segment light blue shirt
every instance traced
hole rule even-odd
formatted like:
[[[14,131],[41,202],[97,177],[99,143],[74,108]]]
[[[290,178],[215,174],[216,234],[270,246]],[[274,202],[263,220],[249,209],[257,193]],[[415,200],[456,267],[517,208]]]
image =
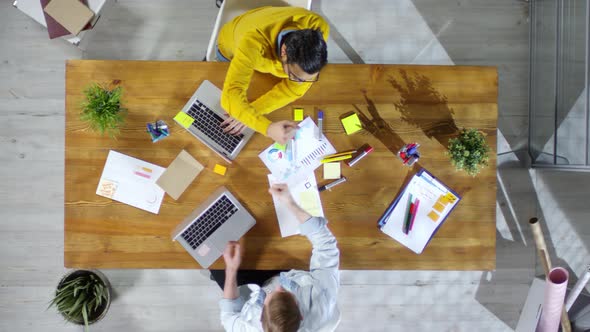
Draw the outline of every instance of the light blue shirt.
[[[339,286],[339,252],[336,239],[327,227],[327,221],[320,217],[312,217],[300,226],[300,232],[309,239],[312,244],[312,255],[310,263],[310,271],[293,270],[280,273],[279,282],[284,289],[295,295],[303,319],[299,332],[335,331],[340,319],[340,313],[337,307],[337,298]],[[237,332],[263,331],[261,321],[262,310],[266,293],[258,285],[241,285],[239,289],[240,296],[236,299],[221,299],[219,303],[221,311],[221,321],[226,331]]]

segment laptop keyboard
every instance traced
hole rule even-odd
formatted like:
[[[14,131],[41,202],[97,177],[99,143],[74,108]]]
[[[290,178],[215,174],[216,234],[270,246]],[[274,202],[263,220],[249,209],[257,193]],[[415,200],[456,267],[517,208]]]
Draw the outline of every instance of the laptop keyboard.
[[[243,136],[242,134],[234,135],[224,133],[220,125],[224,120],[207,106],[196,100],[187,113],[189,115],[195,120],[192,125],[226,150],[230,154],[232,153],[242,140]]]
[[[181,234],[181,236],[194,250],[202,243],[233,215],[239,210],[225,195],[223,195],[206,211],[198,218],[193,223],[190,227]]]

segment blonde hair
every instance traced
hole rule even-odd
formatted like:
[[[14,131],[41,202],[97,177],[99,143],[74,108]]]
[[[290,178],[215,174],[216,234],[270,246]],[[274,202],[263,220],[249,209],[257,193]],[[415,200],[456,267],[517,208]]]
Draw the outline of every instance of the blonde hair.
[[[268,304],[263,307],[262,315],[261,319],[263,328],[265,332],[296,332],[299,328],[302,318],[302,317],[294,296],[288,292],[278,292],[273,295]]]

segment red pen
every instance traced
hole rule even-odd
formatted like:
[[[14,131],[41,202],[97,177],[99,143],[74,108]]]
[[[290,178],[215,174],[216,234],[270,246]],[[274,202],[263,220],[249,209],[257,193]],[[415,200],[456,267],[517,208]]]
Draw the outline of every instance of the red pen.
[[[412,230],[414,223],[414,221],[418,211],[419,203],[420,202],[418,198],[416,198],[415,202],[414,200],[413,211],[411,211],[412,216],[411,219],[410,223],[409,230]]]
[[[352,159],[346,162],[347,165],[351,167],[368,154],[373,151],[373,147],[367,144],[366,144],[361,147],[361,152],[358,154]]]

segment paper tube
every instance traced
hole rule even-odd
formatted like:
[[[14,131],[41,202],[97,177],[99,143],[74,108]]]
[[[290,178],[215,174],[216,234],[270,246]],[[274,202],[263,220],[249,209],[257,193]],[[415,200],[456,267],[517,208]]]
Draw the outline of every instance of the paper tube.
[[[568,282],[568,272],[564,268],[556,267],[551,270],[546,279],[545,293],[541,316],[536,331],[539,332],[554,332],[558,331],[560,320],[564,305],[564,300]]]
[[[542,230],[537,218],[531,218],[529,221],[532,230],[533,236],[539,257],[540,259],[546,276],[549,276],[550,270],[552,265],[550,259]],[[571,325],[565,307],[566,306],[562,306],[561,313],[561,324],[563,332],[571,332]]]
[[[567,298],[565,304],[565,310],[568,311],[570,310],[573,304],[576,300],[590,279],[590,265],[588,265],[585,272],[582,276],[576,283]]]
[[[542,230],[537,218],[531,218],[529,221],[532,230],[533,236],[538,253],[540,259],[543,266],[544,272],[546,276],[547,276],[551,267],[551,262],[548,253],[547,248]]]

